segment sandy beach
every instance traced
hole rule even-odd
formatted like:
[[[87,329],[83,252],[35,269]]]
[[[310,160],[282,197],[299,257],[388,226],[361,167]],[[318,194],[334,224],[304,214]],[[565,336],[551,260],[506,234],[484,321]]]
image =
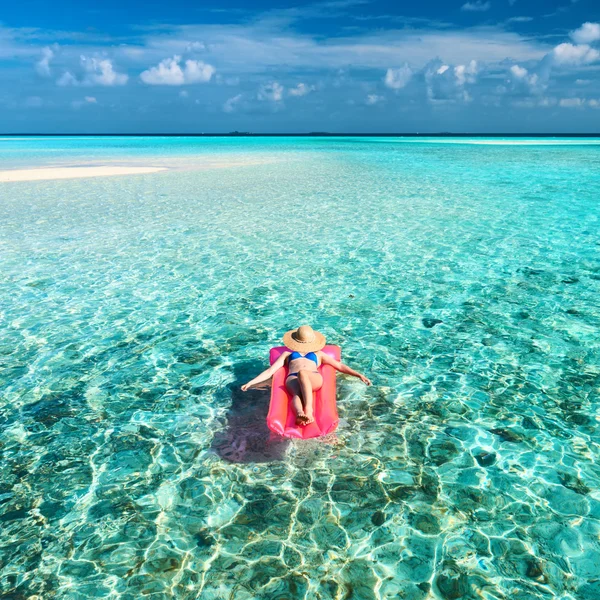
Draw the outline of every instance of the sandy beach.
[[[70,179],[94,177],[101,177],[125,175],[146,174],[158,172],[166,170],[166,168],[158,167],[118,166],[87,166],[85,167],[57,167],[26,169],[10,170],[0,171],[0,182],[17,182]]]

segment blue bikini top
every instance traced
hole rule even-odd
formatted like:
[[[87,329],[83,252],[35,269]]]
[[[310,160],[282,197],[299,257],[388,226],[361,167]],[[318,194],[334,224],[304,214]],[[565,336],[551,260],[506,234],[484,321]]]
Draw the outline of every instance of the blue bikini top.
[[[293,351],[289,357],[290,362],[298,358],[306,358],[310,360],[313,360],[318,366],[318,360],[317,355],[313,352],[309,352],[304,355],[297,351]]]

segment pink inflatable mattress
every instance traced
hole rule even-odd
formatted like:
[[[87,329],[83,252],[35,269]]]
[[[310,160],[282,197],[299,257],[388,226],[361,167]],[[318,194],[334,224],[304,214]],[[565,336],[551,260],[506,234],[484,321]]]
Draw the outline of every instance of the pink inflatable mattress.
[[[289,368],[285,365],[274,374],[272,384],[270,405],[267,419],[267,424],[270,430],[282,436],[307,439],[321,436],[332,432],[338,427],[338,416],[336,402],[336,370],[328,365],[320,365],[319,370],[323,377],[323,385],[320,390],[314,393],[314,410],[315,422],[305,426],[296,425],[296,418],[291,406],[291,397],[286,388],[285,383]],[[328,345],[321,351],[339,361],[341,357],[341,351],[338,346]],[[275,362],[283,352],[290,351],[285,347],[275,347],[270,350],[270,363]]]

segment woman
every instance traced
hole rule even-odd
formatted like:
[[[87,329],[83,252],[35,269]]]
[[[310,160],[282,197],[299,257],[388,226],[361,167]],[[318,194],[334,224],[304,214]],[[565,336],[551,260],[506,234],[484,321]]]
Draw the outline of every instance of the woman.
[[[271,366],[256,377],[241,387],[243,391],[270,378],[287,363],[289,369],[286,381],[286,387],[292,396],[292,404],[293,410],[296,415],[296,423],[303,426],[314,422],[313,392],[319,390],[323,383],[323,379],[317,368],[322,364],[329,365],[339,371],[359,378],[367,385],[371,385],[371,381],[367,377],[320,351],[326,344],[325,338],[321,333],[314,331],[309,325],[302,325],[298,329],[288,331],[282,339],[289,350],[285,351]]]

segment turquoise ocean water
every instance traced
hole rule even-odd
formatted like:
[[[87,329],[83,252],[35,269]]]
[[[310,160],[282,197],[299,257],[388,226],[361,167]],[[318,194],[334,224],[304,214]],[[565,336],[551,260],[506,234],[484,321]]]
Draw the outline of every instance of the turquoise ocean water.
[[[0,183],[0,596],[17,599],[383,599],[596,599],[600,597],[600,140],[363,139],[15,138],[0,140],[1,168],[88,164],[144,164],[170,167],[164,173],[67,181]],[[266,367],[268,352],[285,331],[306,321],[342,347],[344,360],[373,379],[373,388],[338,375],[339,430],[326,440],[303,442],[271,439],[265,424],[269,388],[243,394],[238,387]]]

